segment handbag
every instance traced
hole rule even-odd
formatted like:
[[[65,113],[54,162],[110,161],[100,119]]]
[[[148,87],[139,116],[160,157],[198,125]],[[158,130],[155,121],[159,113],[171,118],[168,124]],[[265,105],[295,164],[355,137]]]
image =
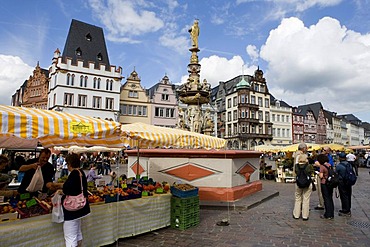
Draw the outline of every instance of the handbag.
[[[44,183],[43,177],[42,175],[42,171],[40,166],[38,166],[34,174],[30,183],[26,189],[29,192],[35,192],[43,189]]]
[[[66,196],[63,203],[63,207],[68,211],[76,211],[82,209],[86,204],[86,199],[83,193],[82,176],[81,172],[78,169],[78,171],[80,175],[81,189],[81,193],[76,196],[66,195]]]
[[[52,213],[52,222],[59,223],[65,222],[64,221],[64,214],[62,206],[61,197],[62,199],[62,194],[58,192],[56,192],[52,198],[51,201],[53,206]]]

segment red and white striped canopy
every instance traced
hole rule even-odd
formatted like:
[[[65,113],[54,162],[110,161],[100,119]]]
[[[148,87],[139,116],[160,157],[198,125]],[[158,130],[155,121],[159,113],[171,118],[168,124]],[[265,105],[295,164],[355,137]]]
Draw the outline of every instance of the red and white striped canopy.
[[[48,110],[0,105],[0,148],[35,148],[39,142],[43,147],[64,146],[69,146],[73,145],[88,146],[123,147],[120,134],[120,123],[89,117]]]

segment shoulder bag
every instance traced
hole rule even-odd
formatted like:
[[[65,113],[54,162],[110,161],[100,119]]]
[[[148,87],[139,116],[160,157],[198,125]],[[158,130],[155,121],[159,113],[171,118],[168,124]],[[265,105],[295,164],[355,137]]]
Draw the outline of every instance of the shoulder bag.
[[[78,170],[80,176],[81,188],[81,193],[76,196],[66,195],[66,196],[63,203],[63,207],[68,211],[76,211],[82,209],[86,204],[86,199],[83,193],[82,176],[81,172]]]

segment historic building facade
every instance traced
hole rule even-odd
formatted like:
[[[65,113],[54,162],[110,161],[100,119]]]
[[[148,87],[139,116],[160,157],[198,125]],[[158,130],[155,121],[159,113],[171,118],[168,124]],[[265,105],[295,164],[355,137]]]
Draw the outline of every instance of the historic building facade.
[[[12,95],[12,106],[16,106],[29,107],[40,109],[47,109],[48,97],[47,98],[48,92],[48,70],[43,69],[39,66],[38,62],[32,74],[23,84],[16,92],[16,93]]]
[[[120,89],[122,77],[122,71],[121,67],[111,66],[110,64],[103,31],[100,27],[95,26],[75,20],[72,21],[63,52],[62,54],[58,48],[54,53],[52,64],[49,70],[49,81],[48,108],[54,110],[112,120],[116,119],[117,114],[119,111],[120,93]]]
[[[288,145],[293,144],[293,140],[292,127],[293,126],[292,119],[292,107],[285,102],[281,100],[275,99],[271,94],[270,97],[271,119],[271,121],[273,124],[272,128],[273,138],[270,144],[277,146],[284,146]]]
[[[151,103],[148,95],[146,89],[142,87],[140,78],[137,72],[134,70],[127,79],[125,83],[121,86],[120,99],[120,108],[119,121],[124,124],[139,122],[151,124],[151,120],[152,110]]]
[[[178,104],[176,96],[175,85],[172,85],[167,75],[162,78],[162,80],[147,90],[147,93],[151,102],[151,124],[153,125],[166,127],[175,128],[177,123],[178,111]]]
[[[258,68],[255,72],[253,76],[238,76],[229,81],[220,83],[218,87],[218,92],[213,92],[212,100],[216,103],[218,111],[219,120],[225,122],[219,125],[220,133],[225,128],[223,137],[228,140],[228,149],[252,149],[255,145],[267,144],[271,143],[272,137],[272,123],[270,119],[270,96],[262,70]]]

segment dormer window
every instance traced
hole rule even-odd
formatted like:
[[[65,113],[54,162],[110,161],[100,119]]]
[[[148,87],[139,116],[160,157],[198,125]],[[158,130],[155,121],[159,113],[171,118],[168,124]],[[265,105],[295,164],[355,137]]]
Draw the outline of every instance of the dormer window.
[[[76,50],[76,56],[82,56],[82,52],[79,46]]]
[[[97,59],[100,61],[104,60],[103,59],[103,57],[101,53],[98,53],[97,55]]]
[[[92,38],[90,33],[88,33],[85,37],[87,41],[92,41]]]

